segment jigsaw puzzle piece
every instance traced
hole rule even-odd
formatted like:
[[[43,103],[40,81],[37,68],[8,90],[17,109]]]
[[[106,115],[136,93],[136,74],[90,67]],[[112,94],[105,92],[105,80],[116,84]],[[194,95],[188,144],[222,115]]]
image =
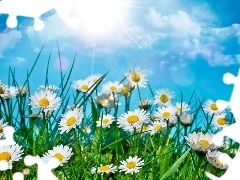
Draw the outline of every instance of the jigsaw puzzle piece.
[[[3,128],[3,132],[5,136],[5,139],[1,140],[0,141],[0,146],[6,146],[15,144],[15,142],[13,138],[13,135],[15,131],[13,127],[12,126],[8,126]]]
[[[31,166],[35,164],[39,165],[38,166],[38,180],[47,180],[45,179],[54,180],[58,180],[58,178],[53,174],[51,170],[59,166],[60,164],[60,162],[55,158],[51,158],[51,159],[48,163],[44,163],[39,156],[34,157],[34,156],[29,155],[24,158],[24,162],[27,166]]]

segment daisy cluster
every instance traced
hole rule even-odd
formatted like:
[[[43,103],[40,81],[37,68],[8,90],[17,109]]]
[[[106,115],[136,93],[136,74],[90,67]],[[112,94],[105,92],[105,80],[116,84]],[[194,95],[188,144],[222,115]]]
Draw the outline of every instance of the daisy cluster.
[[[41,85],[34,93],[30,94],[28,88],[21,86],[19,87],[9,86],[0,81],[0,110],[5,112],[0,115],[7,117],[0,119],[0,139],[5,139],[3,129],[9,125],[13,125],[18,118],[13,119],[13,115],[9,109],[9,101],[16,96],[19,108],[20,118],[19,126],[15,129],[25,129],[29,130],[33,142],[27,143],[26,137],[20,138],[18,133],[17,135],[18,141],[23,143],[23,145],[13,145],[8,147],[0,148],[0,161],[7,161],[11,170],[13,162],[19,161],[24,153],[24,148],[32,150],[33,154],[36,154],[35,144],[41,149],[41,160],[47,164],[51,158],[56,158],[59,162],[61,167],[68,163],[72,166],[65,167],[71,171],[75,171],[71,162],[80,161],[80,167],[76,167],[76,169],[85,167],[83,165],[89,165],[83,170],[93,174],[106,174],[120,172],[125,172],[125,174],[131,174],[138,173],[146,161],[150,160],[144,157],[140,158],[142,150],[146,153],[153,150],[162,153],[161,148],[168,143],[173,129],[177,129],[180,136],[184,133],[184,137],[178,137],[181,141],[186,141],[189,146],[200,156],[205,156],[210,164],[219,169],[226,169],[227,165],[222,163],[218,158],[222,153],[218,150],[224,147],[215,145],[212,141],[213,134],[191,130],[196,117],[195,108],[190,107],[191,101],[187,103],[182,100],[179,102],[174,102],[175,93],[169,89],[165,88],[160,88],[155,91],[151,90],[152,98],[146,97],[142,97],[140,89],[150,87],[147,77],[147,71],[136,66],[124,74],[124,78],[120,81],[106,81],[106,75],[98,74],[93,74],[85,78],[72,81],[68,89],[73,93],[72,105],[63,92],[65,87],[63,84],[61,89],[55,85]],[[215,102],[211,100],[208,100],[199,108],[203,111],[206,118],[216,131],[227,126],[231,123],[227,116],[230,110],[223,111],[219,110]],[[101,161],[101,156],[104,160],[104,154],[99,155],[103,146],[106,149],[111,146],[110,150],[107,154],[112,154],[108,161]],[[137,92],[139,98],[138,102],[131,102],[130,100],[134,92]],[[90,158],[90,154],[98,154],[100,158]],[[149,139],[151,146],[143,148],[148,142]],[[118,141],[123,146],[115,148]],[[122,155],[117,155],[118,151],[122,151]],[[32,174],[25,170],[23,174]],[[27,116],[25,111],[29,111]],[[131,149],[130,153],[127,149]]]
[[[220,155],[222,154],[219,150],[220,148],[229,149],[230,146],[229,141],[226,140],[223,144],[219,146],[214,144],[212,140],[214,135],[214,134],[199,132],[195,132],[195,131],[185,136],[185,138],[189,146],[194,150],[200,155],[206,156],[209,163],[213,165],[215,167],[221,169],[226,169],[228,168],[227,164],[222,163],[219,159]],[[230,120],[227,115],[232,113],[231,112],[229,107],[223,110],[219,110],[219,109],[214,101],[210,99],[209,99],[203,104],[202,108],[206,116],[211,118],[210,119],[211,123],[216,131],[221,129],[224,128],[230,124]]]

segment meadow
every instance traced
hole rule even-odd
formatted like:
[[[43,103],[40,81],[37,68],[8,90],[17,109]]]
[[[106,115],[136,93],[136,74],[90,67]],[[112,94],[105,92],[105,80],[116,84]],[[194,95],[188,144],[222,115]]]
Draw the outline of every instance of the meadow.
[[[108,77],[109,73],[101,74],[91,74],[87,77],[80,77],[76,80],[71,79],[71,75],[74,68],[75,57],[68,74],[60,73],[61,83],[49,82],[49,65],[45,74],[45,84],[40,84],[37,90],[31,88],[30,77],[35,68],[43,50],[43,46],[28,73],[23,84],[17,82],[13,69],[9,68],[8,82],[0,81],[0,138],[5,139],[3,129],[9,125],[15,128],[14,139],[16,144],[9,146],[0,147],[0,161],[8,161],[9,169],[5,171],[0,171],[0,179],[11,180],[13,172],[23,172],[25,179],[35,180],[37,176],[37,165],[31,166],[26,166],[23,161],[25,155],[39,155],[45,163],[52,158],[57,158],[61,165],[52,171],[60,180],[97,179],[105,180],[109,179],[128,180],[161,180],[165,179],[170,180],[207,180],[205,170],[217,176],[222,176],[228,167],[217,158],[223,151],[233,157],[238,149],[238,144],[226,138],[222,146],[217,146],[212,143],[212,138],[215,133],[234,122],[234,118],[230,108],[219,110],[214,101],[200,99],[194,90],[189,99],[185,99],[185,95],[180,91],[174,92],[166,88],[152,89],[150,84],[158,82],[148,82],[147,71],[136,66],[124,74],[121,80],[109,81]],[[146,98],[142,93],[143,88],[148,89],[152,96]],[[133,101],[133,97],[137,97],[137,101]]]

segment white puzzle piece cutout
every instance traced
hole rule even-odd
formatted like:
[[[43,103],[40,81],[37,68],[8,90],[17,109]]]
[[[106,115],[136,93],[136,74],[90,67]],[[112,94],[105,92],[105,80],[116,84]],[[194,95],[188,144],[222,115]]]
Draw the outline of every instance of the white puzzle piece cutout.
[[[44,23],[40,18],[40,16],[53,9],[54,9],[62,20],[65,21],[68,26],[75,29],[79,26],[79,22],[78,19],[70,17],[70,15],[73,3],[74,0],[1,0],[0,3],[0,14],[7,14],[9,15],[7,19],[6,25],[10,28],[14,28],[18,25],[17,16],[21,16],[33,18],[34,20],[34,29],[38,31],[43,29],[44,27]]]
[[[236,122],[235,123],[223,128],[220,132],[213,136],[213,140],[212,140],[214,144],[219,145],[223,143],[225,135],[226,136],[230,138],[239,143],[240,143],[240,137],[239,133],[240,129],[240,109],[239,111],[240,103],[240,69],[239,69],[237,77],[229,73],[225,73],[223,77],[223,82],[226,84],[233,84],[234,86],[231,96],[230,101],[217,100],[216,103],[218,108],[220,109],[224,109],[229,106],[230,106],[232,112],[234,116]],[[220,155],[219,160],[228,165],[228,168],[225,174],[220,177],[217,177],[207,172],[206,173],[206,174],[210,179],[215,180],[238,180],[240,176],[239,166],[240,160],[240,152],[238,149],[237,153],[233,159],[228,155],[224,153]]]
[[[51,158],[49,162],[48,163],[44,163],[39,156],[33,156],[29,155],[24,158],[24,162],[27,166],[31,166],[35,164],[39,165],[38,166],[37,179],[40,180],[58,180],[58,178],[53,174],[51,170],[59,166],[60,164],[59,160],[58,160],[55,158]]]
[[[13,127],[12,126],[8,126],[3,128],[3,132],[5,136],[5,139],[0,140],[0,146],[7,146],[15,144],[15,142],[13,138],[13,135],[15,131]]]

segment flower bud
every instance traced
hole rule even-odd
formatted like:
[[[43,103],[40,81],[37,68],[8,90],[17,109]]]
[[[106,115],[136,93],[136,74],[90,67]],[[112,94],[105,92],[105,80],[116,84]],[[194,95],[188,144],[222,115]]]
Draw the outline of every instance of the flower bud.
[[[193,120],[193,116],[192,115],[187,113],[184,113],[180,115],[180,123],[184,126],[190,126],[191,125]]]

